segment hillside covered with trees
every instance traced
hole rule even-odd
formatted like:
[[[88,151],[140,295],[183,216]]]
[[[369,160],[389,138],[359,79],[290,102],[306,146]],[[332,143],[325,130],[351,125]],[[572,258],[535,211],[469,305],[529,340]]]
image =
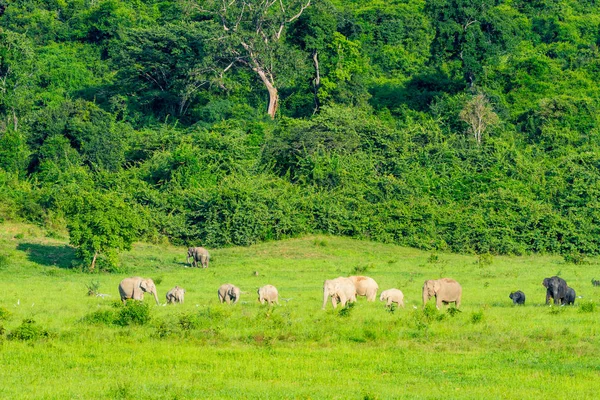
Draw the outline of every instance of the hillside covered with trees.
[[[124,0],[0,0],[0,217],[31,221],[60,232],[66,226],[86,263],[100,252],[102,269],[115,262],[113,249],[126,248],[137,239],[218,246],[250,244],[309,233],[328,233],[430,249],[497,254],[558,253],[574,258],[600,254],[600,53],[600,7],[595,1],[465,0]],[[107,241],[80,245],[100,230]]]

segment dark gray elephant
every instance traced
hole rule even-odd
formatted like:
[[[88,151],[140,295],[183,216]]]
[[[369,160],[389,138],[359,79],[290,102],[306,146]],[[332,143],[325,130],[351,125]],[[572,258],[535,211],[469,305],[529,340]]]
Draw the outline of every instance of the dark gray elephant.
[[[567,291],[567,284],[565,280],[557,276],[552,277],[544,279],[542,285],[547,288],[546,295],[546,304],[549,304],[550,298],[553,298],[554,304],[559,305],[564,303]]]
[[[576,293],[574,289],[570,287],[567,287],[567,290],[565,298],[565,304],[570,305],[574,305],[574,302],[576,297]]]
[[[513,300],[513,304],[518,305],[524,305],[525,303],[526,298],[524,292],[520,291],[512,292],[510,293],[509,298]]]
[[[198,260],[203,268],[208,268],[210,256],[208,252],[205,248],[201,247],[189,247],[187,253],[187,263],[190,263],[190,256],[192,259],[191,267],[198,267]]]

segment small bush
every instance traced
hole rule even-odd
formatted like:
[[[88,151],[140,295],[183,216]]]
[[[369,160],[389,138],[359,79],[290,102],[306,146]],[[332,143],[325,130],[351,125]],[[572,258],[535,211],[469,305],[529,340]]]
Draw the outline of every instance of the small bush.
[[[86,323],[93,324],[98,324],[111,325],[115,323],[116,314],[114,310],[98,310],[84,316],[81,321]]]
[[[565,254],[564,253],[563,258],[566,263],[576,264],[574,265],[580,265],[589,264],[589,261],[587,261],[585,255],[581,253],[573,252],[573,253]]]
[[[10,260],[8,256],[4,255],[0,255],[0,270],[7,269],[10,264]]]
[[[153,279],[153,280],[155,284],[156,285],[160,285],[162,283],[163,279],[163,277],[157,277]],[[212,258],[211,261],[213,261]]]
[[[0,320],[7,320],[11,317],[12,313],[5,308],[1,307],[0,308]]]
[[[473,324],[476,324],[482,322],[484,318],[484,314],[483,310],[480,310],[480,311],[472,313],[470,319]]]
[[[138,301],[128,301],[124,306],[120,307],[114,321],[115,324],[120,326],[139,325],[145,325],[151,320],[149,304]]]
[[[161,338],[165,338],[171,336],[177,332],[172,325],[173,324],[170,324],[165,321],[161,321],[156,325],[156,329],[154,334],[152,335],[155,337]]]
[[[549,313],[552,315],[558,315],[566,310],[564,309],[566,308],[558,306],[550,305],[549,309]]]
[[[440,263],[440,259],[438,255],[434,253],[431,253],[426,262],[429,264],[436,264]]]
[[[446,313],[452,317],[456,316],[457,315],[462,312],[462,311],[455,307],[449,307],[446,312]]]
[[[49,332],[41,327],[32,319],[24,319],[21,325],[9,333],[8,338],[10,340],[15,340],[28,341],[37,340],[42,338],[46,338],[50,337]]]
[[[479,267],[479,268],[483,268],[492,264],[493,262],[493,256],[489,253],[481,253],[483,254],[479,254],[477,258],[477,262],[476,262]]]
[[[99,294],[99,289],[100,285],[99,281],[95,280],[97,281],[92,280],[89,284],[86,284],[86,288],[88,289],[88,293],[87,291],[88,296],[95,296]]]
[[[192,313],[188,314],[183,314],[179,317],[178,322],[179,327],[183,330],[186,331],[197,329],[200,327],[200,319],[198,314],[196,313]]]
[[[370,265],[360,266],[356,266],[352,269],[350,273],[354,275],[359,274],[363,274],[367,272],[372,266],[372,264],[368,264]]]
[[[588,302],[583,302],[579,304],[579,311],[581,312],[585,312],[590,313],[595,311],[596,309],[596,305],[595,303],[591,301],[586,301]]]
[[[347,303],[346,305],[339,310],[338,315],[341,317],[349,317],[351,313],[355,306],[355,303]]]

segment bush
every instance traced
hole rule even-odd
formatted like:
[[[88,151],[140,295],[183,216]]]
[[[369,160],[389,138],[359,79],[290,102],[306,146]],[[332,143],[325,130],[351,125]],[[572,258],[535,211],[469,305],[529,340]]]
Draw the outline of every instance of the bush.
[[[584,302],[580,303],[579,307],[579,311],[581,312],[585,312],[590,313],[595,311],[596,309],[596,305],[595,303],[591,301],[586,301],[588,302]]]
[[[6,309],[7,308],[0,307],[0,320],[8,320],[11,316],[12,315],[11,312]]]
[[[114,310],[98,310],[86,315],[82,319],[83,322],[91,324],[98,324],[111,325],[115,323],[115,318],[116,314]]]
[[[144,303],[140,301],[128,301],[125,305],[119,306],[117,314],[113,323],[120,326],[139,325],[145,325],[151,320],[149,303]]]
[[[24,319],[21,325],[9,333],[8,338],[10,340],[15,340],[28,341],[37,340],[42,338],[46,338],[50,337],[50,333],[46,330],[38,325],[33,319]]]
[[[484,318],[484,314],[483,310],[479,310],[481,311],[471,313],[470,319],[473,324],[476,324],[482,322]]]

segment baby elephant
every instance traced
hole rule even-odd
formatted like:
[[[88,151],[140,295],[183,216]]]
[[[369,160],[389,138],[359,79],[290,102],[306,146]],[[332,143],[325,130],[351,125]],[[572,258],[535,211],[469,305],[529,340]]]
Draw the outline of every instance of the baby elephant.
[[[260,303],[263,304],[266,302],[270,305],[273,303],[279,305],[278,300],[278,292],[276,288],[272,285],[266,285],[258,289],[257,293],[258,293]]]
[[[175,287],[168,292],[167,291],[166,297],[167,303],[170,304],[179,303],[183,304],[184,302],[184,297],[185,289],[175,286]]]
[[[567,290],[565,298],[565,304],[570,305],[574,305],[574,302],[576,297],[576,293],[574,289],[570,287],[567,287]]]
[[[596,280],[592,279],[592,285],[596,287],[599,287],[600,285],[600,280]]]
[[[234,304],[238,302],[240,297],[240,289],[234,285],[230,284],[224,284],[219,287],[218,292],[218,296],[221,303],[225,302],[229,305],[232,300]]]
[[[513,304],[518,305],[524,305],[525,303],[525,299],[526,299],[525,295],[522,291],[518,290],[520,291],[512,292],[510,293],[509,298],[513,300]]]
[[[404,297],[403,293],[398,289],[392,288],[394,289],[390,289],[383,291],[380,295],[380,301],[387,301],[386,307],[390,307],[392,303],[396,303],[404,309],[404,300],[403,302]]]

